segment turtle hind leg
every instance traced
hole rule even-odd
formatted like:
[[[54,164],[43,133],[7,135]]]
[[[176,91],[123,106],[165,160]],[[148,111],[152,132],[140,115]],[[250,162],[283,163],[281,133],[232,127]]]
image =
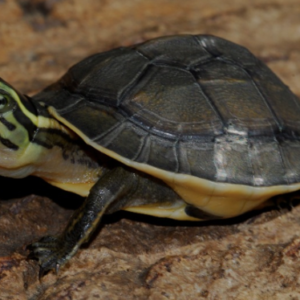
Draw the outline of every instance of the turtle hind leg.
[[[121,200],[125,197],[123,196],[130,194],[136,190],[138,180],[136,174],[121,167],[118,167],[105,173],[92,188],[89,195],[80,209],[75,212],[65,230],[60,236],[50,236],[42,238],[41,240],[30,245],[31,255],[29,256],[36,258],[39,262],[41,275],[49,270],[54,269],[58,270],[58,268],[69,260],[76,252],[82,243],[88,240],[92,233],[100,222],[103,215],[107,210],[119,210],[113,208],[115,204],[119,208],[118,201],[125,202]]]

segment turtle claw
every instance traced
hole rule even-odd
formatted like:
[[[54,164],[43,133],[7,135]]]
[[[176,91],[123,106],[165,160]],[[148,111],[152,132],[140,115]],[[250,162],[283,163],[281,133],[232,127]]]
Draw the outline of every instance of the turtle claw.
[[[58,273],[60,266],[64,264],[69,258],[69,251],[68,251],[65,243],[64,243],[62,238],[58,237],[49,236],[41,239],[41,240],[30,245],[27,248],[31,251],[28,258],[38,260],[40,266],[39,277],[42,278],[44,274],[53,269]]]
[[[39,274],[39,279],[40,281],[46,272],[47,271],[42,268],[42,267],[40,267]]]
[[[60,266],[59,264],[56,264],[55,271],[56,271],[56,275],[58,275],[59,270]]]

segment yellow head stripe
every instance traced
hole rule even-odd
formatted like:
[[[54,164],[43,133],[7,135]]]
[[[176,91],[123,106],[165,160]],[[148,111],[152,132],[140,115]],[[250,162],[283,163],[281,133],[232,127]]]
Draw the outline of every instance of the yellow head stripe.
[[[30,112],[26,108],[23,104],[18,95],[14,90],[2,82],[0,80],[0,89],[1,89],[10,94],[14,99],[17,103],[20,108],[26,117],[27,116],[32,122],[32,123],[38,126],[38,117]]]

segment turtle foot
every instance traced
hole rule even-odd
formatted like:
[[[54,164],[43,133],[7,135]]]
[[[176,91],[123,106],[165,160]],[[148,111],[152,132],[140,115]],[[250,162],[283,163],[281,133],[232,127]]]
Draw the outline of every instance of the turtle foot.
[[[54,269],[58,272],[60,266],[67,262],[71,258],[70,252],[71,252],[68,248],[66,244],[61,237],[47,236],[36,242],[28,246],[28,248],[30,251],[29,258],[38,260],[40,267],[40,277],[50,270]]]

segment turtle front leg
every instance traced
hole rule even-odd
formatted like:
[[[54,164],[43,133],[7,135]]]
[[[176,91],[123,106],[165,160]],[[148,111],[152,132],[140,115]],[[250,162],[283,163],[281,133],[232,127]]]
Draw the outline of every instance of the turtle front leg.
[[[40,275],[49,270],[54,269],[58,270],[58,268],[69,260],[76,252],[82,243],[87,241],[99,223],[103,215],[108,209],[114,211],[122,208],[125,203],[119,203],[117,202],[135,190],[137,183],[137,178],[136,174],[128,171],[122,167],[118,167],[105,173],[92,188],[89,195],[82,206],[72,217],[66,229],[61,235],[44,237],[39,241],[29,246],[32,252],[31,256],[37,258],[41,267],[40,271]]]

